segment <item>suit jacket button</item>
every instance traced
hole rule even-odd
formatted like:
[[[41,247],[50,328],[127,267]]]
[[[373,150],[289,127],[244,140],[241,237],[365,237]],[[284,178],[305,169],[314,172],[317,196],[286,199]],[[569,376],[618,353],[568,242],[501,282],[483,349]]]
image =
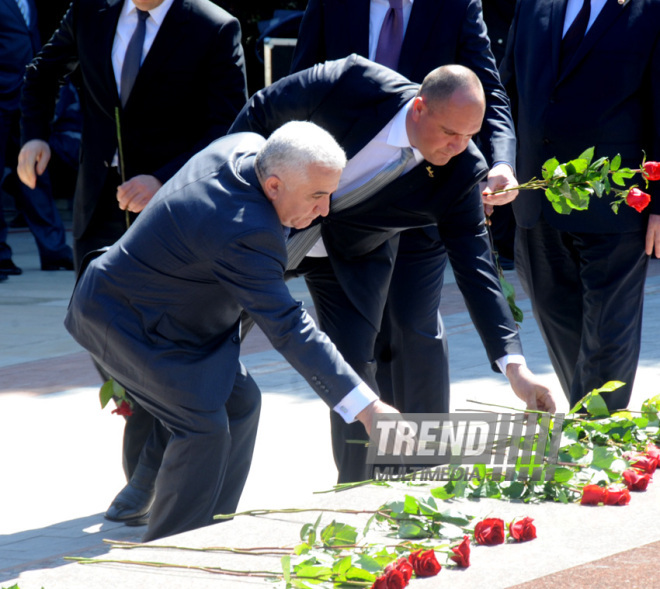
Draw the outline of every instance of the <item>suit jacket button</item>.
[[[233,343],[240,344],[240,336],[236,335],[232,337],[232,339]]]

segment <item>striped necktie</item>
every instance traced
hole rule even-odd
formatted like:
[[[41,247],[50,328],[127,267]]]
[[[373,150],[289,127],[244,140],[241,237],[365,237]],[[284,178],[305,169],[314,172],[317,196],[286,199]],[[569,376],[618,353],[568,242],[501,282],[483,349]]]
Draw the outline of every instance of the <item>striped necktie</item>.
[[[412,148],[407,147],[401,150],[401,157],[387,166],[364,184],[339,197],[332,203],[331,212],[340,212],[365,200],[379,191],[396,178],[401,175],[413,154]],[[287,270],[295,269],[321,236],[321,225],[317,224],[294,234],[287,242],[287,251],[288,257]]]
[[[29,6],[27,0],[16,0],[19,9],[24,19],[27,26],[30,27],[30,13]]]

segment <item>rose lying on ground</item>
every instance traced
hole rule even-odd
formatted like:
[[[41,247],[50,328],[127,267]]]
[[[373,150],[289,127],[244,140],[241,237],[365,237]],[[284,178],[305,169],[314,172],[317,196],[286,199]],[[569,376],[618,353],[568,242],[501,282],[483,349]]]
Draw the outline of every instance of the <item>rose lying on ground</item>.
[[[634,469],[628,469],[621,474],[627,487],[630,491],[644,491],[646,490],[651,479],[650,475],[646,473],[642,473]]]
[[[624,453],[624,458],[629,461],[631,467],[639,471],[652,475],[656,470],[658,461],[657,458],[652,457],[647,453]]]
[[[474,536],[476,543],[484,545],[495,545],[504,543],[505,538],[504,523],[502,519],[496,518],[486,518],[476,524],[474,531]]]
[[[408,582],[400,571],[395,568],[392,568],[382,576],[376,579],[371,589],[402,589],[408,585]]]
[[[466,568],[470,566],[470,540],[469,536],[465,535],[462,542],[458,545],[451,548],[453,555],[450,556],[450,559],[456,563],[460,567]]]
[[[437,575],[441,569],[441,566],[437,560],[433,550],[424,551],[423,553],[421,549],[411,553],[408,559],[417,577],[429,577]]]
[[[604,502],[605,505],[628,505],[631,499],[629,490],[623,486],[611,486],[606,489],[606,492]]]
[[[650,457],[651,458],[655,458],[656,460],[656,464],[660,464],[660,448],[659,448],[653,444],[648,444],[646,448],[646,455]]]
[[[529,541],[536,538],[536,529],[533,523],[533,519],[529,517],[526,517],[512,521],[509,525],[509,533],[512,539],[518,542],[522,542]]]
[[[607,492],[605,488],[595,484],[591,484],[584,486],[580,503],[583,505],[597,505],[605,501],[605,497]]]

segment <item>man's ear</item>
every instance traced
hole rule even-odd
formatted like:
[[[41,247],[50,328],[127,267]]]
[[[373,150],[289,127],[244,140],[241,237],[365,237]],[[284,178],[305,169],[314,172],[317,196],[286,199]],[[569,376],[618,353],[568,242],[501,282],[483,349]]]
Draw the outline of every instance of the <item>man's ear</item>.
[[[276,175],[272,175],[267,177],[263,184],[264,193],[271,202],[276,200],[281,192],[282,182]]]

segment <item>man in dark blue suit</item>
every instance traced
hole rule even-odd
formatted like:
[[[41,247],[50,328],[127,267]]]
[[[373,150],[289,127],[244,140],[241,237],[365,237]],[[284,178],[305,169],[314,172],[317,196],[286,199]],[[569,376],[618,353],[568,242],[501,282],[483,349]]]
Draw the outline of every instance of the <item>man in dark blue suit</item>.
[[[234,513],[250,466],[260,406],[260,390],[239,362],[241,314],[245,309],[279,351],[303,375],[317,394],[347,421],[357,419],[368,429],[376,412],[391,411],[359,378],[288,290],[283,279],[287,262],[286,235],[291,228],[305,229],[315,217],[328,215],[330,195],[335,189],[346,160],[343,152],[329,134],[311,123],[294,122],[275,132],[267,141],[255,134],[236,134],[218,140],[195,156],[162,188],[124,236],[103,255],[90,262],[76,285],[65,323],[68,330],[114,378],[132,392],[135,398],[165,425],[171,434],[156,483],[156,497],[144,540],[150,540],[211,524],[214,513]]]
[[[470,138],[480,130],[485,109],[485,96],[476,74],[460,65],[437,69],[419,87],[394,71],[353,54],[347,58],[321,64],[285,78],[253,95],[229,132],[252,130],[266,136],[288,120],[311,120],[328,130],[346,150],[349,161],[336,194],[339,200],[350,189],[364,184],[372,175],[411,148],[413,156],[403,174],[360,203],[340,211],[332,211],[320,226],[327,257],[315,247],[296,269],[306,277],[322,329],[328,333],[346,359],[367,383],[375,385],[374,341],[379,330],[390,281],[395,244],[389,238],[409,227],[435,226],[442,241],[442,251],[450,258],[457,280],[494,369],[507,373],[515,393],[530,406],[554,407],[547,388],[539,384],[525,366],[517,330],[502,293],[492,259],[478,183],[489,172],[486,162]],[[335,434],[333,440],[340,482],[369,478],[361,445],[344,443],[346,439],[358,439],[362,432],[342,427],[333,416]],[[439,360],[432,354],[417,359],[419,370],[426,370]]]
[[[595,157],[621,155],[623,165],[638,168],[644,154],[651,160],[660,159],[660,4],[659,0],[528,0],[518,2],[501,75],[514,105],[519,142],[518,173],[523,182],[540,174],[542,163],[554,156],[560,161],[572,160],[590,146],[595,146]],[[516,265],[562,386],[571,404],[611,379],[626,382],[625,386],[603,397],[611,409],[624,409],[629,401],[639,357],[644,284],[649,254],[660,252],[660,192],[651,185],[650,213],[640,214],[626,206],[614,215],[606,199],[593,198],[587,210],[560,216],[541,193],[524,193],[513,204],[518,226]]]
[[[450,393],[447,337],[439,310],[444,274],[448,259],[447,247],[434,227],[404,231],[400,236],[395,266],[375,354],[379,394],[403,412],[448,412]],[[502,86],[490,48],[479,0],[404,0],[401,9],[403,35],[399,58],[386,65],[419,84],[432,69],[445,64],[460,64],[473,70],[480,79],[486,94],[486,109],[483,126],[477,137],[490,168],[488,180],[492,190],[517,184],[513,171],[515,160],[515,140],[508,99]],[[292,66],[294,72],[319,63],[356,53],[377,62],[380,58],[378,51],[380,33],[390,5],[384,0],[310,0],[302,21]],[[493,201],[500,203],[515,197],[516,191],[511,191],[505,199]]]
[[[18,151],[20,110],[20,94],[25,69],[40,47],[36,8],[32,0],[0,0],[0,182],[4,174],[5,166],[14,168]],[[46,175],[30,189],[22,184],[15,195],[17,208],[23,215],[37,242],[42,270],[73,269],[71,248],[66,244],[65,230],[51,193],[50,179]],[[7,243],[7,229],[0,202],[0,280],[11,274],[20,274],[21,270],[15,266],[11,258],[11,250]]]
[[[81,80],[80,92],[83,118],[81,159],[74,198],[73,232],[75,260],[79,268],[86,253],[113,244],[126,230],[126,217],[135,218],[157,190],[195,153],[225,133],[247,98],[240,25],[234,17],[208,0],[74,0],[53,36],[27,70],[22,102],[22,138],[24,143],[19,160],[19,174],[25,183],[32,186],[50,159],[49,128],[60,80],[75,69]],[[149,415],[136,406],[134,414],[127,418],[124,440],[123,464],[127,479],[132,476],[145,440],[151,431],[153,423]],[[122,81],[126,53],[141,21],[145,26],[134,82]],[[150,491],[144,503],[131,502],[131,508],[120,514],[109,510],[108,517],[123,519],[143,515],[149,508]],[[144,473],[145,487],[152,487],[154,473]],[[117,118],[119,122],[123,149],[119,154]]]

